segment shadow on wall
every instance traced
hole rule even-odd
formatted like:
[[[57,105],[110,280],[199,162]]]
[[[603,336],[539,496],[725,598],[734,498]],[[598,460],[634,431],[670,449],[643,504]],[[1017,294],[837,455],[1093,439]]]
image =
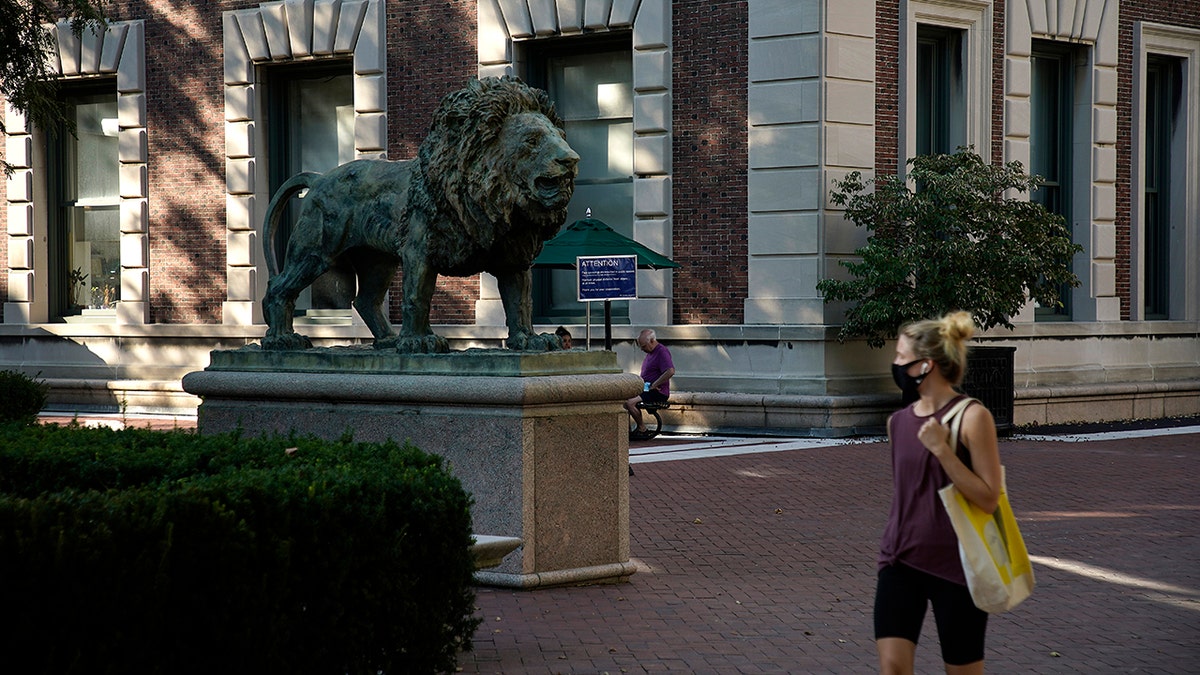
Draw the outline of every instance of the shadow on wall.
[[[116,351],[116,337],[88,339],[99,340],[101,344],[85,345],[70,337],[57,335],[45,329],[22,326],[5,326],[0,323],[0,370],[15,370],[51,385],[46,409],[67,407],[81,410],[118,411],[123,403],[110,386],[110,382],[118,378],[118,366],[108,363],[94,350],[106,347]]]

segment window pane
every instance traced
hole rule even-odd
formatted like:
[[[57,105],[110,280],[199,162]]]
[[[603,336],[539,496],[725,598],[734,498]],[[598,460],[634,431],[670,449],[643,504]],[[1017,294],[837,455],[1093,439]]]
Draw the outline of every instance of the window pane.
[[[1148,59],[1146,78],[1145,180],[1144,193],[1145,224],[1143,260],[1143,282],[1144,318],[1150,320],[1163,320],[1171,318],[1171,239],[1173,194],[1172,189],[1172,147],[1178,126],[1179,104],[1183,67],[1181,59],[1162,56],[1152,56]]]
[[[79,309],[105,310],[114,308],[119,296],[120,245],[119,240],[119,207],[75,207],[72,211],[70,264],[72,272],[72,303]]]
[[[577,184],[600,180],[627,179],[632,175],[632,141],[633,135],[631,122],[611,122],[602,120],[566,122],[564,126],[569,144],[580,155],[579,172],[577,176]]]
[[[271,193],[295,174],[308,171],[324,173],[355,159],[354,130],[355,123],[353,77],[349,62],[325,62],[301,67],[284,66],[270,70],[268,91]],[[311,309],[348,310],[356,289],[356,280],[352,270],[336,265],[301,293],[295,304],[301,316]],[[277,259],[282,262],[303,198],[298,197],[287,210],[275,243]],[[349,321],[349,313],[340,310],[331,321]]]
[[[75,169],[77,180],[77,193],[74,197],[79,200],[110,200],[118,198],[118,134],[116,98],[114,94],[109,100],[92,103],[82,103],[76,106],[77,144],[77,163]]]
[[[963,31],[934,26],[919,25],[917,30],[916,63],[916,154],[947,154],[966,144],[966,108],[965,79],[963,75]]]
[[[632,118],[632,56],[630,51],[617,52],[605,52],[602,58],[589,54],[577,54],[551,57],[548,61],[550,91],[559,113],[566,120],[581,120],[623,118]]]
[[[289,164],[293,174],[305,171],[325,172],[354,159],[354,117],[352,76],[348,74],[313,80],[299,80],[294,83],[292,93],[296,117],[291,140],[293,151]]]

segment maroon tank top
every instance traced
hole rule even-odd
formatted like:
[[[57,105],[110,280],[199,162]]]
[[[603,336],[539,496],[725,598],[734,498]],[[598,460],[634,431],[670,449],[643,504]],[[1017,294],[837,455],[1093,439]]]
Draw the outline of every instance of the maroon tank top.
[[[923,446],[918,438],[918,430],[930,417],[916,415],[911,405],[892,415],[890,423],[893,473],[893,496],[889,518],[882,537],[878,563],[880,568],[899,563],[958,584],[966,585],[957,545],[957,538],[938,494],[950,481],[936,457]],[[939,419],[962,397],[956,397],[934,414]],[[969,464],[969,455],[959,440],[959,457]]]

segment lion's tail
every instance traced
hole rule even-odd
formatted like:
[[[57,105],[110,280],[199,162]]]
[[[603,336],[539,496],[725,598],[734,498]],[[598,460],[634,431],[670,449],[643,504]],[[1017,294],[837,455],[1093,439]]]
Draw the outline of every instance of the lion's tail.
[[[262,234],[264,258],[267,264],[269,274],[268,278],[273,277],[278,273],[279,266],[275,253],[274,241],[279,223],[286,205],[292,196],[300,191],[311,187],[314,180],[323,175],[315,172],[304,172],[294,176],[285,182],[275,193],[268,206]]]

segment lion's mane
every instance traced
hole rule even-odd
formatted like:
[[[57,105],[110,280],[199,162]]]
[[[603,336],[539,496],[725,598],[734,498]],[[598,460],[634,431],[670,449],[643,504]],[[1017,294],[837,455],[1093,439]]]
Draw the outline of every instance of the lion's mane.
[[[503,240],[508,233],[497,228],[521,229],[530,225],[551,230],[543,239],[553,235],[566,217],[566,208],[536,213],[517,213],[520,200],[507,166],[501,135],[507,116],[528,112],[541,113],[561,130],[563,123],[545,92],[524,85],[519,79],[507,77],[473,80],[465,87],[443,98],[433,117],[429,132],[419,149],[417,174],[412,199],[428,212],[449,214],[456,225],[465,228],[464,234],[477,246],[487,249],[497,240]]]

